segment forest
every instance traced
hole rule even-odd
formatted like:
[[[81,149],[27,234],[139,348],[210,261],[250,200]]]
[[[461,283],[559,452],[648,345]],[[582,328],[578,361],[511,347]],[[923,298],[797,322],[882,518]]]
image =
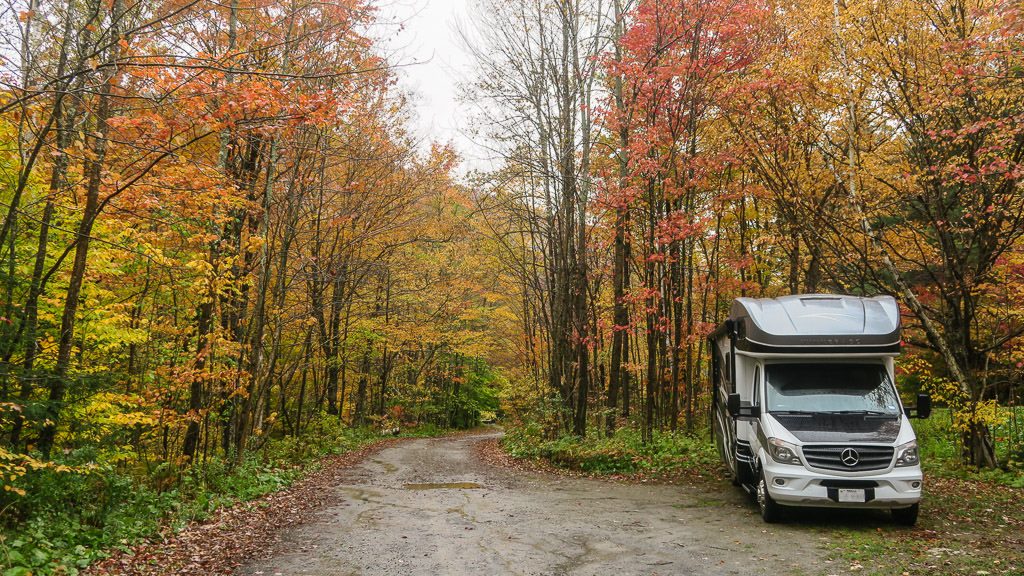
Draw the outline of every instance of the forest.
[[[455,147],[414,135],[410,97],[397,83],[400,66],[380,39],[378,7],[368,0],[6,0],[0,17],[5,47],[0,52],[0,424],[0,553],[10,567],[3,575],[75,573],[112,548],[288,484],[315,457],[369,443],[384,429],[427,435],[496,419],[525,447],[628,436],[642,446],[708,446],[708,334],[725,318],[733,297],[817,293],[896,296],[903,314],[904,348],[897,367],[900,393],[929,392],[939,407],[949,466],[994,471],[1024,483],[1024,233],[1024,7],[1010,0],[476,0],[458,31],[477,68],[463,87],[465,114],[494,158],[493,168],[464,171]]]

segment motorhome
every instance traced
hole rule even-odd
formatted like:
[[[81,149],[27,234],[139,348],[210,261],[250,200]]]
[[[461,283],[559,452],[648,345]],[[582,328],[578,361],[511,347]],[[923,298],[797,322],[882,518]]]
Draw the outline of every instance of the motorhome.
[[[710,369],[714,390],[711,410],[712,434],[735,485],[743,486],[755,496],[764,521],[777,522],[786,506],[889,509],[895,522],[913,526],[917,519],[923,482],[916,437],[909,418],[927,418],[932,407],[928,395],[918,395],[916,408],[905,409],[895,387],[894,362],[901,350],[900,313],[897,302],[890,296],[866,297],[813,294],[760,299],[740,298],[733,301],[730,317],[707,338],[711,353]]]

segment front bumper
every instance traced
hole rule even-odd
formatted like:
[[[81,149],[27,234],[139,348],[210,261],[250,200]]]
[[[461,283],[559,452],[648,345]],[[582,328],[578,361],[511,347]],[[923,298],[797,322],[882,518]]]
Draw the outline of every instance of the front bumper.
[[[841,476],[812,471],[802,466],[780,464],[772,462],[764,467],[763,471],[770,496],[778,503],[791,506],[858,508],[874,508],[883,509],[907,507],[920,502],[923,482],[920,466],[895,468],[880,471],[872,475]],[[838,488],[864,488],[868,497],[868,502],[840,502],[836,501]]]

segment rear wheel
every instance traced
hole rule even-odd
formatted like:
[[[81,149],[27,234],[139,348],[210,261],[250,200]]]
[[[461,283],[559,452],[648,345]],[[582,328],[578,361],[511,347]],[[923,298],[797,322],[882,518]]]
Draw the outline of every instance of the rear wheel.
[[[907,508],[891,509],[892,518],[896,523],[907,526],[915,526],[919,513],[919,504],[916,503]]]
[[[762,470],[757,485],[756,496],[762,519],[767,523],[777,523],[781,518],[781,506],[773,500],[768,491],[768,485]]]

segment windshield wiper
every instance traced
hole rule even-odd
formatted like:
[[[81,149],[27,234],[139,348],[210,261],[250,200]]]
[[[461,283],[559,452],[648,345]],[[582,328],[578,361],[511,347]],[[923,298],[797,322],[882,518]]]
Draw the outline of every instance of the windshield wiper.
[[[899,414],[888,413],[880,411],[860,410],[819,411],[791,410],[770,410],[769,413],[778,416],[802,416],[809,417],[813,416],[844,415],[860,415],[869,418],[882,418],[886,419],[899,417]]]
[[[898,414],[879,411],[865,410],[841,410],[839,411],[831,411],[826,413],[830,414],[851,415],[862,415],[868,417],[873,417],[894,418],[898,417]]]
[[[820,412],[809,411],[795,410],[770,410],[769,413],[774,415],[793,416],[812,416],[816,414],[820,414]]]

